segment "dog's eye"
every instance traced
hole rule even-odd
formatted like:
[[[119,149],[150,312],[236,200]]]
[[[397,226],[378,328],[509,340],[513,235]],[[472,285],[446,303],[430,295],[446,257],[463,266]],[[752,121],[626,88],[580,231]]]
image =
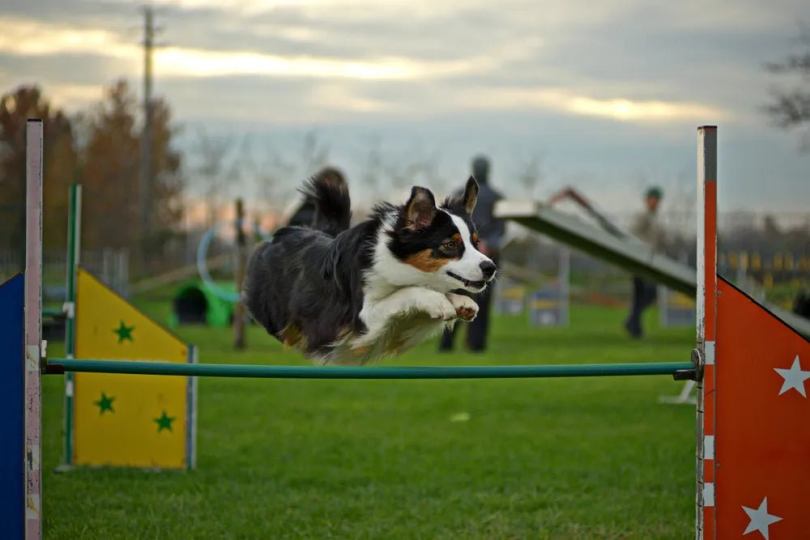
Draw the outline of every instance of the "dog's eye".
[[[452,251],[456,249],[457,249],[457,242],[454,240],[445,240],[441,245],[442,249],[448,251]]]

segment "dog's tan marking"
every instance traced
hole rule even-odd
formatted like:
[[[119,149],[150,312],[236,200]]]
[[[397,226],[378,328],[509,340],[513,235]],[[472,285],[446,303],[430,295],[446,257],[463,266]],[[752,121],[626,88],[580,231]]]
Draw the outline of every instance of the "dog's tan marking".
[[[303,336],[300,328],[296,325],[290,324],[285,327],[280,333],[282,340],[283,344],[290,347],[294,347],[299,345],[303,341]]]
[[[352,353],[353,354],[357,356],[363,357],[367,355],[371,352],[371,345],[363,345],[359,347],[354,347],[350,349]]]
[[[404,262],[424,272],[435,272],[453,259],[447,258],[437,258],[432,255],[432,249],[425,249],[414,254],[406,258]]]
[[[352,330],[351,326],[343,326],[338,332],[336,338],[336,340],[342,340],[348,337],[353,333]]]

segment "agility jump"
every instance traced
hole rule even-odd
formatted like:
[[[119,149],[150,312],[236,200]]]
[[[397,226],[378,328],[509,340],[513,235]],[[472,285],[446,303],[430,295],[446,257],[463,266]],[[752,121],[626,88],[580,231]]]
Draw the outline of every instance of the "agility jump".
[[[89,374],[69,372],[65,374],[64,399],[63,459],[60,469],[68,469],[74,466],[114,466],[171,469],[193,469],[196,457],[196,379],[189,377],[144,378],[135,376],[121,377],[110,372]],[[172,365],[196,362],[196,350],[144,314],[80,266],[81,185],[72,184],[69,197],[65,317],[65,353],[67,358],[105,356],[119,363],[123,360],[161,359]]]
[[[0,287],[2,327],[0,342],[5,352],[1,379],[6,386],[0,396],[5,413],[0,424],[7,457],[2,476],[19,480],[0,483],[5,504],[2,515],[10,529],[10,538],[40,538],[42,534],[40,412],[42,374],[86,372],[238,377],[374,379],[548,377],[642,375],[672,375],[678,378],[696,378],[700,386],[697,416],[696,538],[735,538],[756,532],[765,538],[798,538],[810,536],[810,520],[805,509],[810,497],[810,468],[805,464],[810,443],[810,403],[807,399],[810,359],[810,343],[804,337],[716,274],[716,248],[717,138],[715,126],[698,129],[698,290],[697,344],[691,362],[547,366],[347,367],[250,366],[175,363],[160,361],[122,361],[110,359],[48,359],[41,338],[41,264],[42,122],[35,120],[28,123],[27,212],[27,254],[24,281],[18,276]]]

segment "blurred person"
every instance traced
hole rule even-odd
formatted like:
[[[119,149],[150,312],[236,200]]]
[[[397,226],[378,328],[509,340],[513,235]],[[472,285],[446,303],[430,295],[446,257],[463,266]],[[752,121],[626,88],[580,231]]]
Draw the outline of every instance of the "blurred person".
[[[492,188],[489,182],[490,163],[487,157],[480,155],[472,160],[472,174],[479,184],[478,200],[472,215],[473,221],[477,228],[480,241],[478,249],[498,266],[501,244],[505,231],[505,221],[495,218],[494,213],[495,202],[503,198],[502,194]],[[468,326],[466,343],[469,349],[474,352],[483,352],[486,348],[490,309],[493,287],[489,286],[484,292],[477,295],[471,295],[478,305],[479,309],[477,316]],[[445,330],[440,343],[439,351],[452,351],[454,344],[454,338],[460,324],[456,324],[452,331]]]
[[[665,233],[658,221],[658,209],[663,196],[662,190],[657,187],[651,187],[645,192],[644,199],[645,210],[637,216],[632,231],[636,236],[658,251],[663,249],[665,241]],[[643,330],[641,322],[643,311],[656,301],[657,295],[657,284],[635,275],[632,280],[633,285],[631,307],[630,312],[624,324],[625,328],[632,338],[640,339],[643,335]]]

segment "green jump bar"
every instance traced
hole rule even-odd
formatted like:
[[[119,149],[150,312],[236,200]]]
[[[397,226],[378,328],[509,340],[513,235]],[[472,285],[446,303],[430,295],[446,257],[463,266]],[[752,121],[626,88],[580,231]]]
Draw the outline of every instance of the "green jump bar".
[[[174,363],[155,361],[123,361],[99,359],[75,359],[53,358],[48,360],[46,373],[83,372],[161,375],[200,376],[292,379],[466,379],[489,378],[534,378],[651,375],[672,375],[677,371],[693,369],[692,362],[630,363],[604,364],[479,366],[423,366],[404,367],[326,366],[255,365],[245,364],[206,364]]]

